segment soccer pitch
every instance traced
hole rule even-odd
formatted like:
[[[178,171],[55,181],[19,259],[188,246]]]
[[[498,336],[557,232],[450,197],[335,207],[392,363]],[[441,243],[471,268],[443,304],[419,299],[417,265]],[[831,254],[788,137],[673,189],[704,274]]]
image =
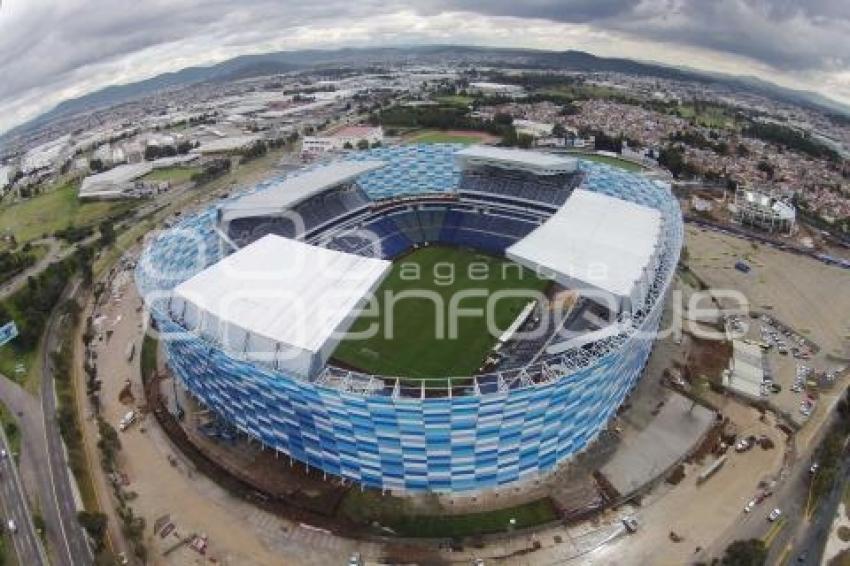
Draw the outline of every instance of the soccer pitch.
[[[396,261],[390,273],[377,291],[378,314],[365,312],[353,323],[348,335],[377,326],[378,332],[368,338],[360,339],[350,336],[341,342],[332,356],[337,361],[364,371],[378,374],[425,379],[468,376],[476,372],[498,337],[488,333],[486,316],[457,316],[456,338],[450,336],[452,297],[461,292],[483,290],[483,296],[467,296],[458,303],[458,308],[487,310],[488,297],[501,290],[543,291],[549,282],[536,276],[533,272],[510,261],[467,249],[438,246],[431,246],[418,249]],[[504,330],[513,322],[530,298],[513,296],[502,298],[495,303],[493,320],[498,329]],[[438,326],[443,327],[443,337],[438,336]],[[422,292],[433,294],[426,298]],[[399,294],[410,292],[405,298]]]

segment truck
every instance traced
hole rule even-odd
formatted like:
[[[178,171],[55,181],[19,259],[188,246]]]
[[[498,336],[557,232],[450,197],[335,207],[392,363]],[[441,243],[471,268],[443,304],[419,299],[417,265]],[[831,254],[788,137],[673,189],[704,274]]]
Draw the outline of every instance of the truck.
[[[135,422],[136,418],[136,414],[134,410],[131,410],[123,417],[119,423],[119,430],[123,432],[124,431]]]

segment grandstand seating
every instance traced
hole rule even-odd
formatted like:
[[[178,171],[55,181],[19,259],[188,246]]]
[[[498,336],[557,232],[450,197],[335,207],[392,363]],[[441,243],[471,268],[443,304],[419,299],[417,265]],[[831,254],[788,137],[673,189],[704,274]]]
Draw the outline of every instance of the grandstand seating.
[[[290,238],[309,233],[317,228],[327,226],[348,213],[365,208],[372,201],[356,183],[317,195],[297,205],[292,211],[303,223],[303,231],[299,230],[291,216],[278,218],[262,217],[243,218],[232,220],[228,235],[239,245],[243,246],[267,234],[274,234]]]
[[[552,207],[558,207],[565,203],[571,193],[579,184],[582,178],[582,174],[563,174],[542,176],[484,166],[464,171],[461,176],[458,191],[466,196],[485,195],[495,195],[509,199],[546,204]]]
[[[373,242],[381,242],[381,257],[392,258],[403,252],[415,244],[438,243],[475,248],[501,255],[507,247],[526,235],[537,226],[536,222],[507,216],[512,212],[498,213],[489,213],[469,208],[464,209],[451,206],[442,208],[432,204],[429,208],[418,209],[413,207],[382,214],[367,221],[359,228],[342,230],[322,243],[333,249],[364,255],[374,255]]]

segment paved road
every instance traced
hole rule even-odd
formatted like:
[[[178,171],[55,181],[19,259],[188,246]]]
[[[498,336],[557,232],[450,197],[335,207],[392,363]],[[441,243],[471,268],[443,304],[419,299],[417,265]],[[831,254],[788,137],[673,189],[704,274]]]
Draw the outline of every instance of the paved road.
[[[67,465],[64,447],[60,434],[56,413],[56,398],[54,384],[54,369],[49,354],[57,349],[64,316],[60,316],[55,309],[48,322],[43,345],[42,358],[41,404],[44,426],[47,476],[48,482],[44,505],[51,508],[51,513],[55,513],[59,527],[55,551],[59,565],[76,566],[91,564],[94,559],[84,532],[77,519],[77,507],[71,483],[71,472]],[[75,292],[78,282],[68,288],[58,303],[60,305]]]
[[[49,566],[44,549],[35,529],[27,500],[23,490],[18,471],[4,431],[0,430],[0,446],[8,456],[0,457],[0,498],[2,502],[4,526],[8,527],[8,521],[13,520],[18,531],[10,534],[19,564],[28,565]]]
[[[819,505],[817,510],[803,532],[799,534],[792,543],[790,555],[799,564],[803,564],[807,566],[816,566],[820,565],[835,514],[841,502],[844,489],[850,473],[850,457],[846,456],[837,475],[835,483],[831,491]]]

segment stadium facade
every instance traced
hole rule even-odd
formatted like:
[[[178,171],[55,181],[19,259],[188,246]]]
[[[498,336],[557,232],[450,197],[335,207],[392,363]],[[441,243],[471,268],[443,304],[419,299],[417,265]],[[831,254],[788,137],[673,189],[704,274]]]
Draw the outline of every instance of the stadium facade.
[[[316,469],[369,487],[401,491],[471,492],[539,477],[588,446],[605,426],[639,379],[651,350],[682,243],[683,227],[678,203],[664,184],[601,164],[525,152],[446,145],[412,145],[352,153],[344,161],[265,182],[187,219],[154,238],[144,250],[136,271],[136,283],[161,334],[170,367],[186,390],[220,419],[268,447]],[[305,349],[306,341],[289,340],[277,310],[268,323],[224,315],[192,293],[193,283],[224,263],[268,246],[270,257],[282,253],[272,237],[293,240],[338,254],[386,262],[414,246],[435,243],[463,246],[507,256],[530,267],[542,262],[565,289],[583,281],[619,296],[614,325],[585,327],[582,340],[548,349],[541,343],[516,345],[492,372],[437,381],[436,386],[402,377],[371,375],[334,365],[326,345],[332,331],[344,330],[351,317],[334,318],[315,330],[324,338],[310,341],[310,359],[282,355],[288,347]],[[591,282],[568,265],[588,246],[597,245],[610,258],[626,253],[625,267]],[[526,244],[560,224],[566,243],[540,254]],[[581,230],[596,230],[599,237],[569,236],[571,218],[580,223],[590,213],[601,217]],[[357,281],[363,290],[373,288],[386,267],[372,263],[370,272]],[[633,219],[642,229],[608,236],[616,224],[631,225]],[[598,199],[614,199],[608,213],[599,212]],[[626,239],[634,242],[637,234],[637,254],[623,247]],[[585,205],[567,206],[574,197]],[[359,295],[345,303],[350,309]],[[590,300],[583,308],[597,308]]]

